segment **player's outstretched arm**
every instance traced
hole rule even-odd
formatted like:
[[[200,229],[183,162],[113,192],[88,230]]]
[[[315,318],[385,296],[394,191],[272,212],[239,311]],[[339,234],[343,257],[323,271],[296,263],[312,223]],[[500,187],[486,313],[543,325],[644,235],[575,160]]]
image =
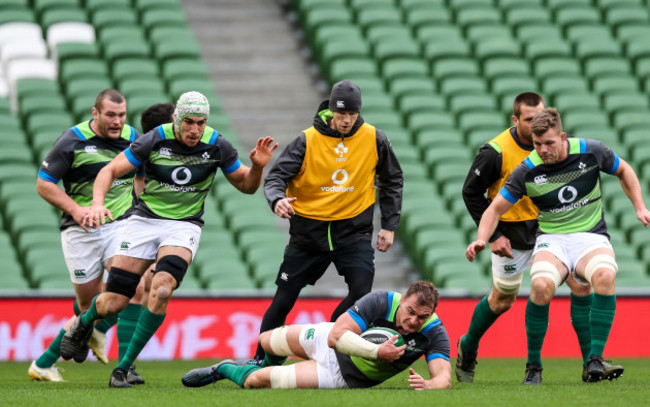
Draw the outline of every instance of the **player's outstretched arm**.
[[[487,245],[487,241],[494,232],[502,215],[510,209],[514,204],[499,194],[498,193],[494,200],[483,214],[479,226],[476,240],[470,244],[466,250],[466,257],[470,262],[474,261],[476,255],[484,249]]]
[[[84,219],[84,224],[89,227],[97,228],[106,223],[106,217],[113,221],[112,213],[104,206],[105,198],[113,184],[114,180],[128,173],[136,168],[127,158],[123,151],[121,152],[99,172],[95,180],[93,188],[93,199],[90,210]]]
[[[650,223],[650,211],[648,211],[644,202],[640,183],[635,172],[629,164],[621,158],[620,160],[619,167],[614,174],[618,177],[624,192],[632,203],[635,209],[637,218],[647,227]]]
[[[249,155],[251,162],[251,167],[242,165],[235,171],[226,175],[226,177],[231,184],[240,191],[247,194],[251,194],[255,193],[261,184],[264,168],[268,163],[274,151],[278,148],[278,144],[273,144],[274,140],[272,137],[259,138],[256,145]]]

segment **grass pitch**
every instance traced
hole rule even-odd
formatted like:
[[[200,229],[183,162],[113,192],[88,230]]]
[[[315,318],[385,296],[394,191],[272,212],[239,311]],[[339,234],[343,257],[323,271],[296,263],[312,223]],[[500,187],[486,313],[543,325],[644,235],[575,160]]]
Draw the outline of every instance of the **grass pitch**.
[[[244,390],[225,380],[209,386],[192,389],[183,387],[180,380],[184,373],[190,369],[209,365],[216,361],[139,362],[136,367],[146,381],[145,385],[129,389],[109,389],[107,384],[114,361],[108,367],[92,361],[81,364],[60,361],[57,366],[63,369],[64,383],[32,382],[27,375],[28,362],[0,362],[0,406],[50,407],[139,406],[145,407],[254,406],[264,407],[325,406],[345,407],[380,406],[498,406],[502,405],[522,407],[543,406],[561,407],[568,406],[585,406],[632,407],[648,405],[650,398],[650,361],[646,359],[615,360],[625,366],[624,376],[617,381],[596,383],[581,383],[581,362],[571,359],[549,359],[544,361],[543,384],[535,387],[522,385],[525,361],[517,359],[479,359],[475,384],[459,384],[453,376],[452,390],[414,391],[408,387],[406,372],[372,389],[338,390]],[[425,363],[422,359],[413,366],[423,377],[428,377]]]

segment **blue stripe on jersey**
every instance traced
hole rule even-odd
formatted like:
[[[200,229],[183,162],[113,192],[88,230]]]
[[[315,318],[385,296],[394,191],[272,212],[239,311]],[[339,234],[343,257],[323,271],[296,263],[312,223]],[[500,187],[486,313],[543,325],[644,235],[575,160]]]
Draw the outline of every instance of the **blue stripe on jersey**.
[[[580,144],[580,153],[585,153],[587,149],[586,142],[586,140],[581,138],[580,140],[579,138]]]
[[[367,328],[367,326],[363,319],[355,312],[351,310],[347,310],[348,313],[359,326],[360,327],[362,332],[366,330]]]
[[[608,172],[608,174],[614,174],[618,169],[620,165],[620,157],[615,153],[614,152],[615,160],[612,169],[611,168]]]
[[[45,181],[51,182],[55,184],[57,184],[59,181],[60,180],[56,178],[47,173],[40,169],[37,176]]]
[[[234,163],[227,167],[222,169],[222,172],[223,170],[224,174],[228,174],[233,172],[240,168],[241,166],[242,165],[240,160],[238,158]]]
[[[524,161],[525,165],[530,169],[534,168],[535,166],[528,156]]]
[[[130,148],[130,147],[126,149],[125,148],[124,152],[127,159],[134,167],[138,167],[143,163],[135,157],[132,152]]]
[[[129,126],[131,130],[131,135],[130,133],[129,141],[133,142],[134,141],[135,141],[136,132],[134,128],[131,126]]]
[[[215,144],[218,137],[219,137],[219,133],[215,130],[213,130],[213,133],[209,141],[210,146]]]
[[[499,192],[505,199],[514,204],[515,203],[519,200],[517,199],[509,193],[505,187],[502,187]]]
[[[426,361],[428,362],[434,359],[442,358],[443,359],[449,361],[449,356],[439,353],[434,353],[426,356]]]
[[[71,130],[82,140],[86,140],[86,138],[79,129],[76,126],[71,128]]]
[[[166,139],[165,138],[165,134],[162,125],[161,125],[157,127],[158,132],[161,139],[162,140]]]
[[[387,320],[389,320],[391,312],[393,301],[394,293],[393,291],[389,291],[388,294],[388,311],[385,318]]]
[[[425,327],[421,332],[423,334],[427,333],[429,330],[436,326],[441,324],[441,320],[437,319],[439,320],[434,321]]]

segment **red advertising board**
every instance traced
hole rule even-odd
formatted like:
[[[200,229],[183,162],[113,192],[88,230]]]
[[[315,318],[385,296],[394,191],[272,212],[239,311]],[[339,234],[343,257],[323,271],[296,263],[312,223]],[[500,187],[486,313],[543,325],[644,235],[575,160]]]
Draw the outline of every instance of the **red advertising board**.
[[[234,357],[243,359],[254,353],[261,318],[270,302],[269,298],[172,298],[164,323],[140,355],[141,360],[193,359]],[[57,334],[71,313],[72,300],[68,298],[1,298],[0,303],[0,360],[26,361],[37,358]],[[607,357],[650,357],[650,350],[647,346],[647,328],[650,324],[650,298],[620,297],[618,301],[615,320],[605,352]],[[481,341],[480,357],[526,357],[526,343],[524,315],[527,298],[519,298],[511,310],[498,320]],[[578,343],[570,321],[568,298],[555,298],[551,304],[549,327],[542,353],[543,357],[579,357]],[[441,299],[437,313],[447,328],[452,342],[451,356],[455,358],[457,338],[466,330],[478,299],[451,299]],[[288,323],[313,323],[327,320],[340,299],[300,299],[288,319]],[[115,330],[110,329],[106,338],[110,358],[117,359],[117,345]]]

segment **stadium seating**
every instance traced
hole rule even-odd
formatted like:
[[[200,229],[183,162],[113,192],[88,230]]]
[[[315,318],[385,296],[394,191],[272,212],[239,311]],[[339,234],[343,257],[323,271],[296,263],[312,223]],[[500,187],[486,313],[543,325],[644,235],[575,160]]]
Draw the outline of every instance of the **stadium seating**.
[[[346,78],[359,81],[363,93],[392,98],[392,103],[369,103],[368,111],[361,112],[369,122],[386,115],[380,122],[399,133],[393,148],[403,164],[405,185],[402,221],[398,234],[413,262],[422,273],[447,288],[464,288],[483,293],[490,288],[489,278],[478,279],[473,271],[468,277],[448,278],[432,266],[434,260],[448,258],[446,251],[431,248],[437,233],[415,225],[420,224],[435,228],[434,224],[426,220],[426,212],[442,204],[463,232],[457,244],[461,250],[477,229],[460,200],[460,188],[472,158],[480,146],[510,125],[513,96],[525,90],[542,93],[549,106],[557,106],[563,115],[566,129],[578,136],[602,140],[634,165],[646,184],[644,172],[650,173],[646,150],[637,146],[647,140],[650,79],[650,48],[647,4],[642,1],[635,2],[578,0],[464,0],[425,2],[418,0],[374,2],[375,10],[367,10],[365,1],[337,2],[327,7],[318,0],[289,2],[300,6],[299,21],[307,32],[308,44],[312,45],[310,32],[321,31],[315,54],[326,79],[331,83]],[[326,37],[335,35],[339,29],[342,34],[336,41],[351,37],[354,44],[369,44],[371,53],[367,54],[367,45],[358,45],[358,55],[340,61],[330,49],[324,55],[321,51]],[[304,11],[316,7],[335,11],[342,19],[337,25],[315,28],[316,17]],[[621,196],[619,184],[603,183],[604,194]],[[396,109],[404,125],[396,127],[391,109]],[[418,148],[420,159],[404,144],[409,141]],[[610,228],[615,234],[619,229],[618,222],[610,221]],[[621,249],[621,257],[630,256],[630,250]],[[624,231],[623,240],[628,239],[633,229]],[[483,265],[489,264],[489,256],[484,256]],[[424,214],[415,210],[421,206]],[[420,61],[427,61],[426,69]]]

